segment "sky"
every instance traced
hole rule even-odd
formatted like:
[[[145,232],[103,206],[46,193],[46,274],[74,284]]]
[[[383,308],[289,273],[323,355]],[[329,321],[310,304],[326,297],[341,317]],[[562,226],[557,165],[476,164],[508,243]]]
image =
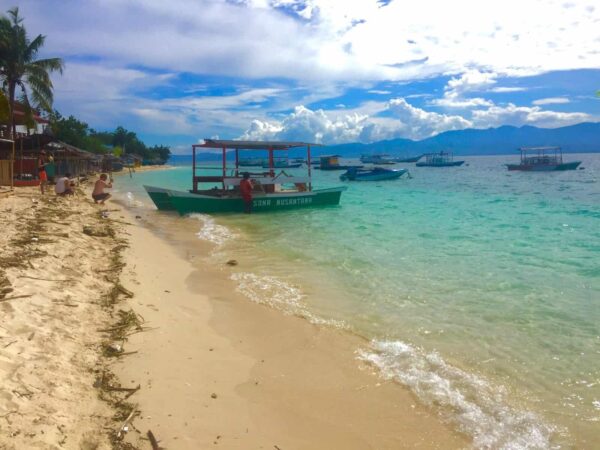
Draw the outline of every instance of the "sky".
[[[600,3],[596,0],[452,0],[0,0],[1,12],[18,5],[30,36],[46,35],[42,57],[62,57],[66,65],[62,75],[54,74],[55,108],[64,116],[73,115],[97,130],[112,130],[120,125],[137,133],[146,143],[170,145],[174,153],[189,154],[190,146],[204,138],[290,140],[335,144],[399,138],[423,139],[448,130],[530,125],[551,128],[591,121],[600,121],[600,67]]]

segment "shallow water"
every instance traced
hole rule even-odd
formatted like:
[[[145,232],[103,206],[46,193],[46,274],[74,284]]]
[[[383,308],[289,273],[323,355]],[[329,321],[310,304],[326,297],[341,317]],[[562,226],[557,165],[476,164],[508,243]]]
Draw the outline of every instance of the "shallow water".
[[[585,170],[550,173],[508,172],[503,166],[511,157],[468,157],[466,166],[455,168],[417,168],[407,163],[412,177],[393,181],[349,184],[339,207],[258,215],[196,216],[180,220],[198,220],[198,238],[216,243],[214,258],[233,258],[246,261],[232,277],[250,300],[266,303],[288,313],[301,315],[314,322],[343,327],[372,339],[372,345],[357,350],[357,358],[379,368],[381,375],[406,385],[424,402],[439,411],[440,415],[473,437],[476,448],[544,448],[556,446],[592,448],[600,437],[600,155],[566,155],[565,160],[582,159]],[[141,189],[142,183],[188,189],[191,170],[185,167],[166,171],[142,173],[117,179],[122,193],[129,192],[132,201],[150,202]],[[339,172],[313,172],[316,187],[339,186]]]

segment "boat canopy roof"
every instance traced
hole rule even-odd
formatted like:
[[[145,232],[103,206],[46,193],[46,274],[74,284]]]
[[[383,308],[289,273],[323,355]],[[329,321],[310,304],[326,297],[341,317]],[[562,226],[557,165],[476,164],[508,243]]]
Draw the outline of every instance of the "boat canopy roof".
[[[233,140],[225,140],[205,139],[203,144],[196,144],[192,146],[195,148],[199,147],[206,148],[219,148],[254,150],[286,150],[297,147],[320,146],[320,144],[288,141],[255,141]]]
[[[537,152],[552,151],[556,151],[560,150],[560,147],[556,146],[542,146],[538,147],[520,147],[518,150],[522,152]]]

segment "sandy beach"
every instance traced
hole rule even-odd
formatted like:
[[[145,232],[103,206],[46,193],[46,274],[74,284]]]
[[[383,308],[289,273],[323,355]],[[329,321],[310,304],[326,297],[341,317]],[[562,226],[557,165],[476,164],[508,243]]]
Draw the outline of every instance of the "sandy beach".
[[[148,430],[163,448],[192,449],[220,446],[224,448],[309,449],[464,448],[469,441],[444,424],[400,385],[380,380],[369,366],[361,366],[354,352],[363,343],[360,338],[338,330],[315,326],[307,321],[251,302],[235,290],[226,261],[214,268],[201,257],[209,251],[208,244],[185,239],[194,233],[169,234],[153,226],[148,217],[136,216],[112,201],[103,208],[92,204],[82,192],[74,198],[41,197],[36,190],[17,190],[15,195],[0,199],[3,225],[2,281],[8,287],[0,301],[4,318],[0,331],[0,348],[3,389],[0,398],[0,448],[119,448],[130,443],[137,448],[152,448]]]

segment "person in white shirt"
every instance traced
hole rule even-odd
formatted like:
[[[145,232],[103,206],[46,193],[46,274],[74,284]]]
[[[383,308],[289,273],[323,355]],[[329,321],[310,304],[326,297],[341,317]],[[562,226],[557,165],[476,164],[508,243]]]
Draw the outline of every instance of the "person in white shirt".
[[[71,175],[67,173],[62,177],[57,179],[55,186],[55,193],[60,196],[73,195],[74,193],[72,188],[72,184],[70,179]]]

